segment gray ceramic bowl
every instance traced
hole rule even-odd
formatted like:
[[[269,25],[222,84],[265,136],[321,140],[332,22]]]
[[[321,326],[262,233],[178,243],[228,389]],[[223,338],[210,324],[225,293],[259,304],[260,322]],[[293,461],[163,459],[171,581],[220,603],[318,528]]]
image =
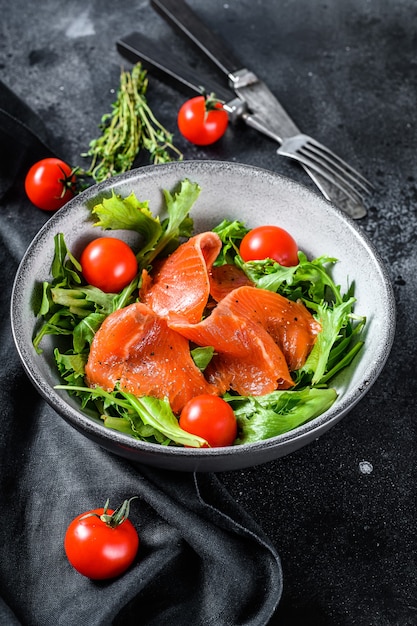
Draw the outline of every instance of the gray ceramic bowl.
[[[132,460],[159,467],[182,471],[224,471],[256,465],[289,454],[322,435],[343,417],[361,400],[380,374],[391,348],[395,326],[395,306],[389,278],[375,250],[356,224],[320,196],[292,181],[271,172],[245,165],[221,162],[190,161],[141,168],[88,189],[52,216],[37,235],[27,250],[16,275],[11,304],[12,328],[17,349],[27,374],[40,393],[58,414],[84,435],[112,452]],[[162,210],[162,188],[172,190],[185,177],[200,184],[202,191],[192,211],[196,231],[208,230],[226,217],[243,220],[250,227],[262,224],[280,224],[293,234],[300,247],[308,256],[315,257],[324,254],[338,258],[333,277],[343,286],[349,281],[355,280],[356,311],[368,319],[365,347],[349,368],[340,374],[335,385],[340,397],[328,411],[310,422],[290,432],[262,442],[233,447],[196,450],[145,443],[106,428],[102,424],[82,412],[77,402],[64,391],[55,390],[53,386],[60,382],[53,359],[53,339],[44,339],[42,355],[38,355],[31,346],[36,320],[33,309],[33,296],[35,284],[49,279],[54,235],[63,231],[68,248],[77,255],[88,240],[98,236],[98,230],[92,226],[88,208],[95,199],[113,188],[117,193],[127,197],[133,190],[140,200],[149,200],[152,212]]]

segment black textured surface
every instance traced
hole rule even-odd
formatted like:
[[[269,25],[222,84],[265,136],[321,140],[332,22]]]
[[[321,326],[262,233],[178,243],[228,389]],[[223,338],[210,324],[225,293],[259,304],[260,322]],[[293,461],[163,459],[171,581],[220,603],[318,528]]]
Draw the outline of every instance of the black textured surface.
[[[416,421],[417,377],[415,372],[417,267],[416,236],[417,219],[416,116],[416,41],[417,7],[413,0],[320,2],[308,0],[228,0],[190,0],[190,5],[233,48],[242,61],[265,80],[303,130],[326,143],[364,173],[377,187],[361,225],[388,264],[398,304],[397,338],[384,371],[367,396],[351,414],[317,442],[286,458],[252,469],[220,475],[232,495],[262,527],[281,555],[284,577],[284,593],[273,623],[283,625],[328,626],[412,626],[417,623],[416,567]],[[1,12],[0,75],[6,84],[39,114],[48,128],[50,143],[69,163],[85,165],[80,156],[96,133],[101,115],[109,110],[122,65],[129,66],[117,53],[114,41],[134,29],[189,56],[197,70],[218,74],[178,38],[146,2],[71,1],[58,6],[46,1],[31,3],[16,0]],[[177,142],[187,158],[234,160],[272,169],[314,187],[304,173],[290,162],[276,156],[274,144],[248,128],[230,128],[219,144],[203,149],[186,145],[176,133]],[[2,244],[11,249],[16,263],[47,216],[33,209],[21,195],[20,201],[6,199],[2,204]],[[160,120],[173,131],[182,95],[151,77],[148,99]],[[26,229],[12,242],[7,240],[7,232],[23,221]]]

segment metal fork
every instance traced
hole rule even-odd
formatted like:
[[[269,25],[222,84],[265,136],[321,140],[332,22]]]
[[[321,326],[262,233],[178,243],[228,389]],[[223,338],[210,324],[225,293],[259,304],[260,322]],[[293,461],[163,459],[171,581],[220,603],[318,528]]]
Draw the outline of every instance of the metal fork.
[[[295,160],[315,171],[325,179],[333,184],[350,198],[354,201],[362,201],[365,194],[370,194],[374,187],[368,180],[337,155],[325,146],[306,134],[298,134],[283,140],[282,144],[276,152],[280,155],[285,156]]]
[[[370,193],[374,187],[367,179],[330,150],[311,137],[302,133],[277,100],[275,96],[264,91],[263,109],[262,113],[252,113],[247,106],[238,112],[247,125],[271,138],[280,145],[277,154],[291,158],[299,163],[320,189],[325,197],[347,213],[352,219],[359,219],[365,216],[367,212],[363,196]],[[258,94],[253,97],[250,86],[238,90],[246,100],[253,109],[256,105]],[[233,106],[235,101],[225,103],[224,107],[231,115],[232,121],[234,116]],[[269,109],[275,114],[268,116]],[[304,146],[308,142],[308,149]],[[297,151],[302,148],[302,152]]]

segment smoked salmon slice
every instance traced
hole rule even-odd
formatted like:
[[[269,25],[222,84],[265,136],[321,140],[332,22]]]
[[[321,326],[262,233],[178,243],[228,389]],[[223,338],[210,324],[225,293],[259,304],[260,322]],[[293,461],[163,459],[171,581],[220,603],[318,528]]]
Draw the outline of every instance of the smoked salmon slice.
[[[260,325],[270,334],[276,343],[280,346],[290,370],[294,371],[302,367],[315,342],[316,337],[322,327],[313,317],[306,307],[300,302],[294,302],[275,292],[249,287],[243,287],[234,293],[234,297],[230,299],[229,305],[232,311],[237,312]]]
[[[263,395],[277,389],[285,389],[293,386],[290,370],[301,367],[313,345],[320,326],[302,304],[292,302],[276,293],[250,286],[245,286],[235,289],[223,298],[209,316],[197,324],[191,324],[178,316],[169,318],[169,326],[197,345],[213,347],[216,353],[205,372],[207,379],[212,383],[218,386],[222,393],[230,387],[241,395]]]
[[[180,246],[157,267],[151,278],[145,270],[142,276],[142,286],[139,293],[140,300],[151,308],[158,315],[165,317],[172,313],[180,313],[191,323],[200,322],[210,294],[210,281],[209,277],[213,263],[219,254],[222,244],[218,234],[209,231],[195,236]]]
[[[232,291],[237,288],[245,285],[250,286],[254,286],[254,284],[240,268],[233,264],[224,264],[224,265],[212,267],[209,277],[210,285],[210,294],[215,301],[218,302]]]
[[[195,365],[190,353],[188,339],[168,327],[166,320],[142,303],[134,303],[109,315],[98,330],[93,340],[86,368],[87,383],[90,387],[99,386],[110,392],[119,383],[120,388],[137,396],[152,396],[161,399],[168,398],[174,413],[179,413],[187,401],[196,395],[205,394],[218,394],[218,388],[207,382],[200,370]]]

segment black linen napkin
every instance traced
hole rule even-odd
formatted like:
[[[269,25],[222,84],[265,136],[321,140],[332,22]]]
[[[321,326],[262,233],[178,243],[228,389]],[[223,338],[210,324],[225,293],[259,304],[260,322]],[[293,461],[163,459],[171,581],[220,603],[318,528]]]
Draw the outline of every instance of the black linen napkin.
[[[10,114],[2,115],[0,155],[2,191],[10,190],[14,182],[15,195],[7,193],[0,202],[0,269],[1,275],[0,306],[0,497],[3,519],[0,529],[0,623],[4,625],[57,626],[100,625],[183,626],[258,626],[268,624],[281,597],[282,574],[279,556],[273,546],[254,521],[231,497],[214,474],[177,473],[134,464],[113,455],[88,440],[63,421],[43,400],[32,386],[22,368],[11,335],[9,305],[13,278],[24,250],[45,219],[45,214],[30,206],[19,191],[23,184],[23,164],[45,155],[48,149],[38,134],[42,126],[33,114],[22,103],[19,110],[26,115],[24,126]],[[130,518],[141,536],[137,558],[129,571],[117,579],[105,582],[94,582],[79,575],[66,560],[63,543],[66,527],[77,514],[103,505],[109,497],[112,508],[133,495],[139,496],[132,502]],[[3,90],[0,102],[4,102],[8,90]],[[6,164],[11,155],[16,156],[13,163]]]
[[[48,137],[46,128],[38,116],[6,85],[0,80],[0,200],[4,195],[19,175],[24,177],[24,173],[32,163],[39,159],[52,156],[52,150],[48,145]]]

